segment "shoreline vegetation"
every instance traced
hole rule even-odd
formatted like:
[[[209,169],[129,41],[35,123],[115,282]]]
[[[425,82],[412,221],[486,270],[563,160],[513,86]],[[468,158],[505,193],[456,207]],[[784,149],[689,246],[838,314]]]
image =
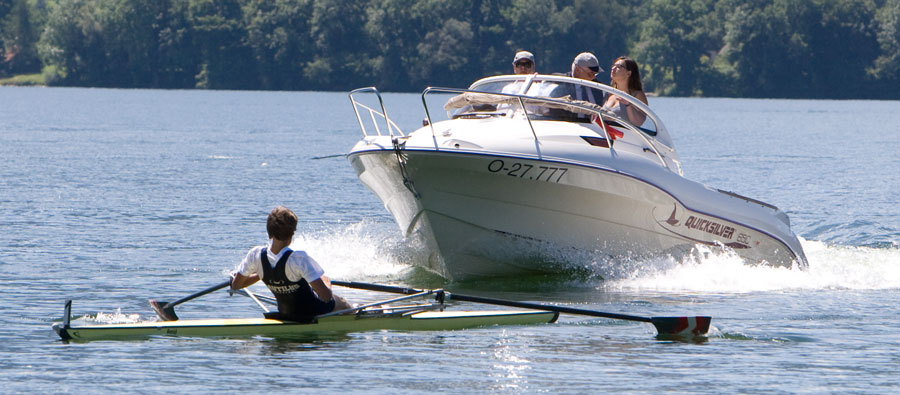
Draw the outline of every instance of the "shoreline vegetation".
[[[605,71],[600,80],[608,80],[609,64],[620,55],[629,55],[640,64],[645,90],[660,96],[845,99],[900,99],[900,0],[458,0],[0,0],[0,85],[29,85],[121,88],[340,91],[374,85],[385,92],[419,92],[427,86],[465,86],[479,78],[512,72],[511,58],[518,49],[534,52],[539,73],[567,72],[575,55],[586,50],[597,55]]]
[[[41,74],[23,74],[19,75],[15,75],[7,78],[0,78],[0,86],[47,86],[46,81]]]

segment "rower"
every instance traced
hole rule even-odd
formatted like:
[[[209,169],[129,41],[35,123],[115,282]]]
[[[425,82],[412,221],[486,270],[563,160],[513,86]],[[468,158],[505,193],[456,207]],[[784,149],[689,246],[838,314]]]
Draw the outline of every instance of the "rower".
[[[346,309],[351,307],[344,299],[332,293],[330,281],[319,264],[304,251],[292,250],[290,246],[298,221],[297,216],[288,208],[280,206],[272,210],[267,219],[268,245],[255,247],[251,249],[233,274],[231,289],[238,290],[262,280],[275,297],[278,305],[278,313],[266,313],[267,318],[271,318],[294,321],[308,321],[318,315]]]

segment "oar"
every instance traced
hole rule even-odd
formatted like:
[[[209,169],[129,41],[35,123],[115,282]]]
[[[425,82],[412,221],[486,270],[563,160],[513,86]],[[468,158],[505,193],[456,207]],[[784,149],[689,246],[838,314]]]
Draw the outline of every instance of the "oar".
[[[173,308],[177,305],[204,295],[231,285],[231,280],[229,279],[222,283],[211,287],[180,299],[173,302],[169,302],[157,301],[152,299],[148,301],[151,307],[157,313],[158,317],[164,321],[176,321],[178,318]]]
[[[256,303],[265,313],[269,313],[270,311],[266,306],[262,304],[255,294],[250,291],[249,288],[243,288],[242,291]]]
[[[559,306],[536,303],[532,303],[490,298],[452,293],[446,290],[445,295],[446,299],[498,305],[539,310],[552,311],[569,314],[590,316],[632,321],[652,323],[656,328],[660,336],[671,336],[684,337],[701,336],[708,332],[711,320],[710,316],[655,317],[646,317]],[[423,291],[416,289],[359,282],[348,282],[336,280],[331,280],[332,284],[353,288],[376,291],[406,294],[419,293]]]

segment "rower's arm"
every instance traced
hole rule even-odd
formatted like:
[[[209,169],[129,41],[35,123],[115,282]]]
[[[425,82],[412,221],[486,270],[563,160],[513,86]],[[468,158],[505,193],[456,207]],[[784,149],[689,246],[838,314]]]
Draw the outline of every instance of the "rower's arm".
[[[328,277],[323,275],[323,276],[316,280],[309,283],[309,284],[316,293],[321,300],[327,303],[333,299],[330,280],[329,281]]]
[[[255,283],[259,280],[258,274],[254,274],[249,276],[245,276],[239,273],[235,273],[231,283],[231,290],[238,290],[246,287]]]

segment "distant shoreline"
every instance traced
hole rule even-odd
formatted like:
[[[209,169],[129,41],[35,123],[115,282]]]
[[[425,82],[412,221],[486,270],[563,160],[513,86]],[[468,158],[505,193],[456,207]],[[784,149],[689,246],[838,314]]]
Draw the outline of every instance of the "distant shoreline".
[[[0,86],[41,86],[46,87],[46,81],[43,75],[38,73],[39,74],[29,74],[15,75],[8,78],[4,78],[0,79]]]
[[[172,90],[231,91],[296,92],[346,92],[346,90],[324,90],[320,89],[300,90],[244,89],[221,89],[199,88],[179,88],[175,89],[161,88],[110,87],[47,85],[42,74],[25,74],[4,78],[0,78],[0,87],[8,86],[17,87],[32,87],[77,88],[130,89]],[[839,99],[831,98],[803,97],[743,97],[721,96],[667,96],[661,95],[657,92],[647,92],[646,95],[652,98],[680,98],[684,97],[718,99],[725,98],[730,99],[785,100],[857,100],[888,101],[895,101],[898,99],[870,98],[843,98]],[[384,93],[419,93],[422,91],[385,91]]]

